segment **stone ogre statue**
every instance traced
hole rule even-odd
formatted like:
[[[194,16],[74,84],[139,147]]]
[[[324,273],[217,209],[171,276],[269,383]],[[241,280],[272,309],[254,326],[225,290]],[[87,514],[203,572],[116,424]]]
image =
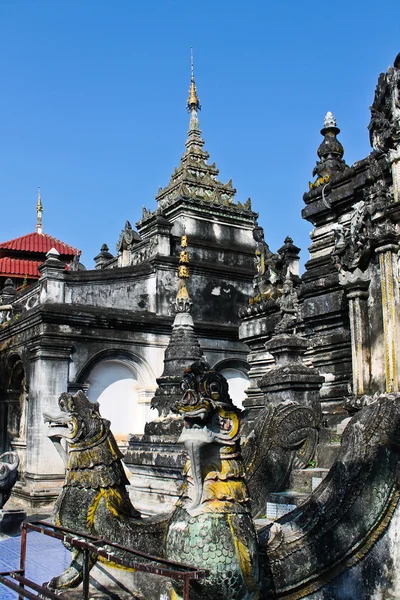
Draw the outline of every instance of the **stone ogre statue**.
[[[188,452],[182,493],[172,513],[163,517],[142,519],[130,503],[125,487],[126,481],[117,446],[106,420],[102,419],[97,404],[90,403],[82,391],[74,395],[63,394],[60,399],[61,414],[45,417],[49,422],[51,436],[66,438],[70,447],[65,484],[55,509],[56,522],[63,526],[111,539],[140,550],[209,569],[209,577],[191,584],[190,599],[248,600],[282,598],[302,598],[329,584],[332,579],[364,558],[389,525],[398,503],[398,471],[400,444],[400,394],[384,394],[368,404],[348,422],[338,457],[326,478],[305,503],[290,513],[256,532],[250,512],[251,505],[240,448],[240,412],[231,402],[225,378],[198,362],[184,373],[182,398],[174,406],[185,422],[181,439]],[[61,589],[75,586],[82,580],[82,560],[77,552],[66,571],[49,583],[52,588]],[[180,600],[182,596],[179,583],[173,583],[172,600]]]

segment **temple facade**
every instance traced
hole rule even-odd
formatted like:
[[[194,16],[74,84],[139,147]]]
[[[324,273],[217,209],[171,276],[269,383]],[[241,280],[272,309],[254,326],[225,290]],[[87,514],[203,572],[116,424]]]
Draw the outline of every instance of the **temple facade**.
[[[276,252],[270,249],[249,202],[236,202],[232,183],[221,184],[215,164],[209,164],[199,125],[200,105],[193,74],[187,106],[190,116],[185,151],[167,186],[158,190],[156,211],[144,210],[135,230],[128,220],[117,242],[115,255],[103,244],[91,271],[82,269],[76,258],[68,269],[57,248],[50,248],[39,268],[39,280],[10,297],[11,282],[3,288],[3,303],[12,305],[0,329],[0,400],[3,427],[0,440],[3,450],[14,448],[19,452],[22,464],[21,477],[14,493],[34,506],[55,500],[64,471],[60,456],[47,438],[41,413],[55,410],[60,393],[83,389],[91,401],[97,401],[125,453],[132,476],[135,503],[151,512],[173,505],[179,486],[184,451],[177,441],[181,425],[170,409],[178,394],[181,371],[193,361],[204,361],[227,377],[235,404],[244,408],[243,435],[250,439],[258,416],[269,407],[291,402],[306,408],[311,427],[309,438],[296,437],[286,474],[271,492],[283,493],[289,485],[293,488],[283,501],[288,505],[304,500],[304,491],[296,496],[294,472],[313,467],[321,481],[334,461],[346,422],[376,393],[399,391],[400,345],[398,256],[400,235],[400,56],[379,79],[371,109],[370,136],[372,152],[349,167],[335,118],[330,111],[325,116],[313,179],[304,195],[302,217],[312,224],[310,255],[302,275],[299,271],[299,249],[289,236]],[[280,500],[271,497],[271,506],[277,506]]]
[[[117,253],[115,257],[104,244],[96,257],[94,270],[84,270],[76,259],[68,270],[57,248],[50,248],[39,269],[40,279],[16,295],[0,330],[0,400],[3,418],[2,449],[15,448],[21,456],[21,477],[14,493],[33,506],[55,501],[64,475],[64,466],[46,434],[42,413],[56,409],[58,396],[65,390],[83,389],[92,401],[98,401],[103,416],[111,420],[112,428],[121,446],[126,446],[128,434],[142,435],[146,424],[165,412],[157,401],[150,407],[157,388],[157,380],[164,372],[164,354],[172,332],[180,273],[185,271],[186,265],[180,263],[182,254],[181,239],[185,233],[190,243],[190,293],[196,299],[191,316],[195,325],[195,336],[210,365],[226,374],[235,402],[242,403],[248,382],[247,348],[238,338],[238,312],[251,293],[255,271],[253,230],[256,218],[249,201],[243,204],[235,201],[235,191],[230,180],[226,185],[219,181],[216,164],[209,164],[199,126],[198,113],[200,107],[193,75],[187,104],[190,120],[184,154],[168,185],[157,193],[157,210],[152,212],[145,209],[136,229],[127,221],[117,243]]]

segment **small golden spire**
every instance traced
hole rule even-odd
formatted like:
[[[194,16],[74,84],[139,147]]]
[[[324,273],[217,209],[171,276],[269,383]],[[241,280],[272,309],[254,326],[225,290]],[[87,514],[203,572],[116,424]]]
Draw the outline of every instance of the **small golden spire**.
[[[40,187],[39,185],[38,189],[37,208],[36,206],[37,216],[37,220],[36,229],[37,233],[43,233],[42,224],[42,220],[43,206],[41,200]]]
[[[200,104],[196,88],[194,76],[194,67],[193,50],[191,47],[191,86],[190,86],[188,102],[187,104],[188,110],[195,109],[200,109]]]

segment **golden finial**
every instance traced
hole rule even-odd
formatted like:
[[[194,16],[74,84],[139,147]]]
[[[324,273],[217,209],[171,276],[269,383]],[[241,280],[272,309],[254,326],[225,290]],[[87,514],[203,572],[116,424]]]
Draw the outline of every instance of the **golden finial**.
[[[187,106],[189,110],[193,109],[200,109],[200,104],[196,88],[194,76],[194,67],[193,50],[191,47],[191,84],[189,92],[189,96]]]
[[[37,233],[43,233],[42,226],[42,220],[43,206],[41,201],[40,186],[38,186],[38,190],[37,205],[36,209],[37,213],[37,220],[36,229]]]

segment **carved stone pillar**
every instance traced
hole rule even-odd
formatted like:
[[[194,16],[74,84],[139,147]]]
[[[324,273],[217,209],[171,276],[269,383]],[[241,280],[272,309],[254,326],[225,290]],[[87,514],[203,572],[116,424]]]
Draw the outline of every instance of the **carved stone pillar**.
[[[340,283],[345,287],[347,297],[349,304],[349,315],[351,335],[352,363],[352,388],[354,396],[360,396],[368,392],[371,373],[371,352],[369,330],[368,303],[370,278],[369,271],[363,272],[357,268],[354,273],[347,272],[340,274],[339,279]]]
[[[307,367],[303,364],[303,357],[308,347],[309,343],[306,339],[294,334],[280,334],[275,336],[265,344],[266,350],[273,355],[277,364],[259,380],[258,384],[264,396],[265,405],[272,404],[276,406],[281,403],[289,400],[311,408],[315,413],[318,423],[320,419],[321,411],[319,392],[324,379],[315,369]]]
[[[47,303],[63,303],[65,299],[65,264],[60,260],[58,251],[53,248],[46,254],[46,260],[38,269],[40,273],[40,301],[42,304]]]
[[[396,149],[389,151],[389,160],[391,164],[392,168],[393,190],[394,202],[400,202],[400,144]]]
[[[398,263],[398,257],[399,245],[396,243],[387,243],[375,249],[379,257],[381,290],[384,346],[385,376],[387,393],[399,390],[398,377],[399,355],[399,323],[398,310],[399,304]]]
[[[64,477],[64,466],[59,455],[47,435],[47,427],[44,422],[43,412],[58,412],[58,399],[61,393],[67,390],[70,358],[72,348],[63,341],[49,336],[42,336],[29,346],[30,354],[30,373],[28,415],[28,427],[26,443],[26,463],[25,482],[17,482],[12,493],[34,507],[53,503],[59,494]]]

